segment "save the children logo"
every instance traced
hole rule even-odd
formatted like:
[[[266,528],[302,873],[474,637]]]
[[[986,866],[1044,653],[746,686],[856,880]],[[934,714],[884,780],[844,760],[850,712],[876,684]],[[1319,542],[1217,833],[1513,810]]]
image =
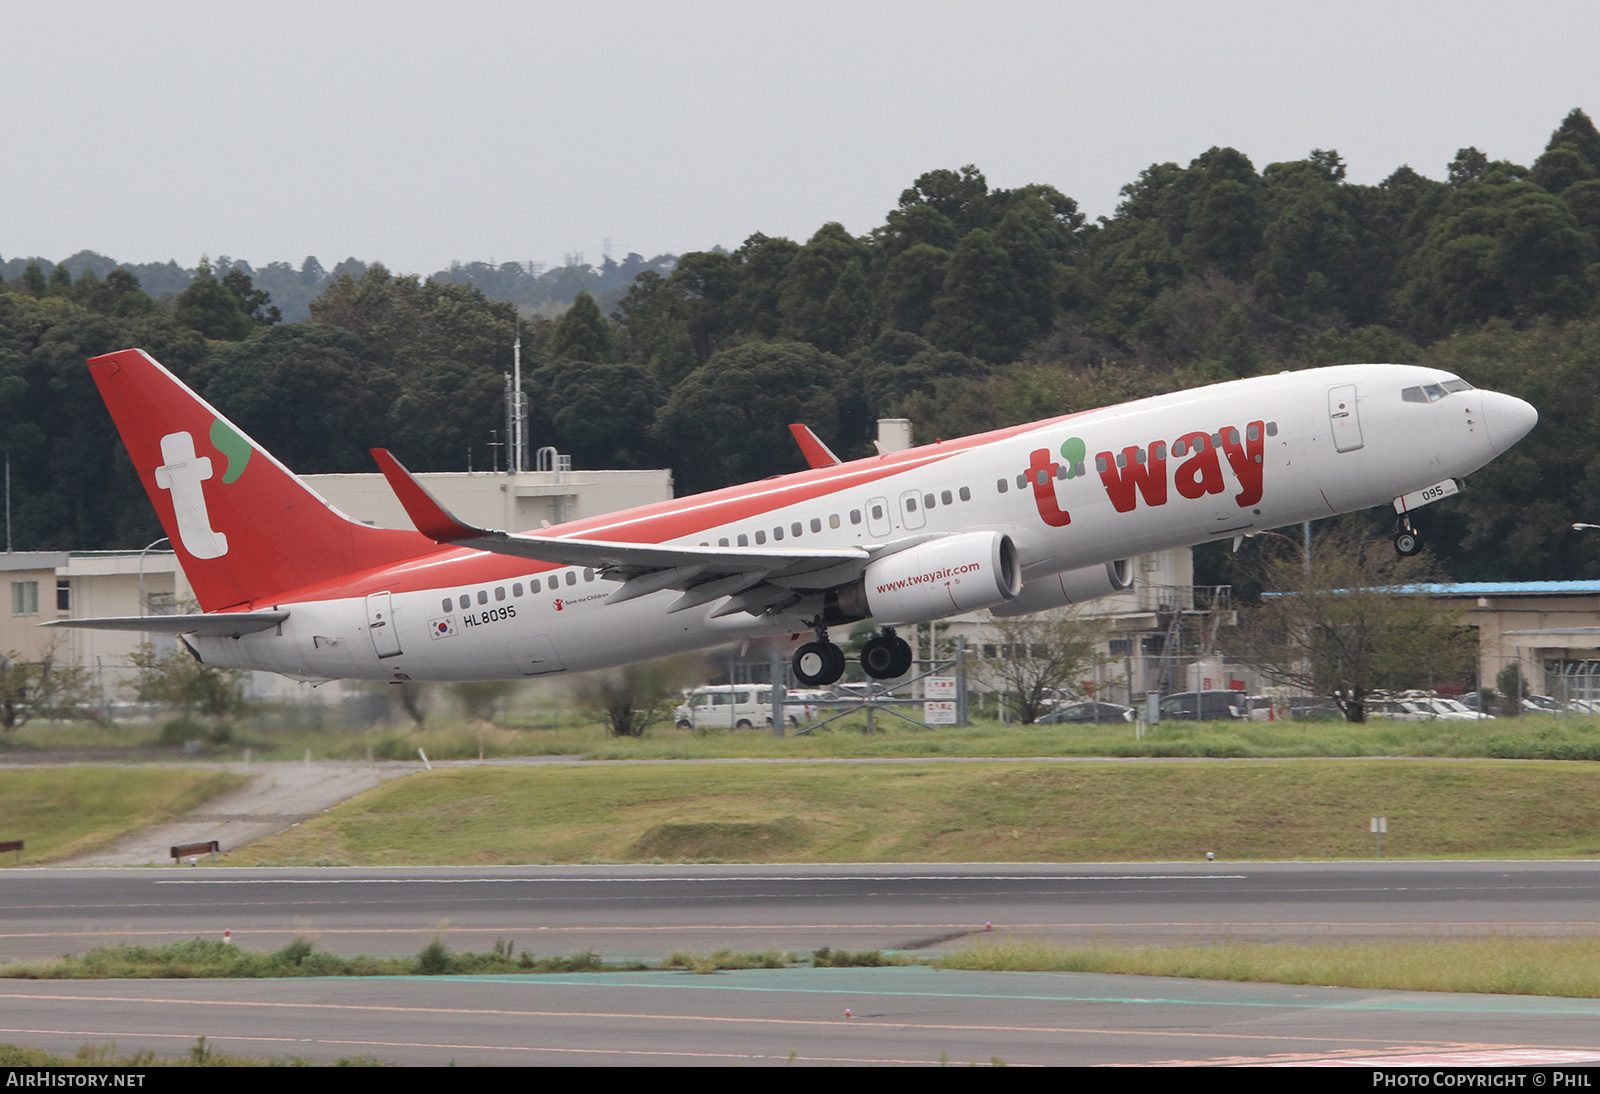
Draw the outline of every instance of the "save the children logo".
[[[1223,471],[1224,458],[1239,488],[1234,502],[1243,509],[1257,504],[1263,495],[1264,437],[1276,434],[1276,423],[1253,421],[1241,432],[1236,427],[1224,426],[1214,433],[1187,431],[1171,443],[1170,457],[1183,461],[1174,468],[1169,481],[1181,497],[1192,500],[1228,490]],[[1141,497],[1150,508],[1167,504],[1169,445],[1161,440],[1125,447],[1118,454],[1108,450],[1097,453],[1094,466],[1113,508],[1120,513],[1134,512]],[[1049,449],[1033,450],[1027,471],[1018,479],[1032,486],[1036,507],[1043,522],[1054,528],[1071,524],[1070,512],[1060,506],[1055,481],[1086,477],[1087,446],[1081,438],[1072,437],[1060,446],[1061,463],[1054,460]]]
[[[228,552],[227,536],[212,527],[202,483],[212,479],[215,473],[212,460],[197,453],[192,435],[185,430],[164,435],[159,442],[163,461],[154,471],[156,486],[170,493],[180,540],[186,551],[197,559],[219,558]],[[227,466],[220,477],[223,484],[235,483],[248,464],[253,450],[249,442],[219,418],[210,427],[209,438],[214,448],[227,459]]]

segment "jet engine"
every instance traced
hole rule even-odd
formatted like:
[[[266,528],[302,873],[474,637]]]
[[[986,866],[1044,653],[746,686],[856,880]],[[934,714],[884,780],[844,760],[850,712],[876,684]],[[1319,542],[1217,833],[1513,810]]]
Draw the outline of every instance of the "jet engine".
[[[864,597],[868,613],[881,624],[890,626],[931,620],[990,607],[1007,602],[1021,591],[1021,577],[1016,548],[1009,535],[995,532],[972,532],[931,540],[872,562],[866,569],[857,587]]]
[[[1011,617],[1076,604],[1130,589],[1132,585],[1132,571],[1128,559],[1111,561],[1103,565],[1067,571],[1030,580],[1019,595],[991,609],[994,616]]]

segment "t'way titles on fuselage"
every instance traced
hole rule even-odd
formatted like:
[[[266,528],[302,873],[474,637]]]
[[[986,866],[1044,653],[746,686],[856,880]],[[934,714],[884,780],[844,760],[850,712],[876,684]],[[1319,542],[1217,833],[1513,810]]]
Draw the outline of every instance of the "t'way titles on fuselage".
[[[1227,491],[1219,451],[1224,455],[1239,487],[1235,504],[1244,509],[1259,503],[1263,492],[1263,437],[1277,433],[1275,424],[1259,420],[1248,423],[1243,434],[1234,426],[1223,426],[1217,432],[1188,431],[1171,443],[1170,456],[1180,460],[1171,477],[1179,496],[1192,500]],[[1095,456],[1095,467],[1109,500],[1117,513],[1133,512],[1141,496],[1148,507],[1162,506],[1168,502],[1168,444],[1159,440],[1125,447],[1118,454],[1106,449]],[[1070,512],[1060,505],[1054,482],[1086,476],[1083,460],[1088,450],[1083,440],[1074,436],[1061,443],[1059,463],[1047,447],[1031,451],[1029,469],[1020,476],[1018,485],[1031,484],[1039,516],[1052,528],[1071,524]]]

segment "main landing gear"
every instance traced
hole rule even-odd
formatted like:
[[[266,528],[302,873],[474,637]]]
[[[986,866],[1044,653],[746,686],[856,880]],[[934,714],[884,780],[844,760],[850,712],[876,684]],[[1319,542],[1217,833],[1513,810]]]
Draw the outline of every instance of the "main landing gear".
[[[1399,519],[1398,527],[1393,542],[1398,555],[1405,557],[1414,556],[1422,550],[1423,542],[1421,534],[1412,526],[1409,516],[1402,515]]]
[[[827,630],[818,619],[815,625],[816,640],[800,647],[793,656],[792,665],[796,680],[808,686],[826,686],[837,682],[843,675],[846,664],[845,653],[828,639]]]
[[[819,622],[816,626],[816,639],[800,647],[793,656],[792,665],[796,679],[805,686],[826,686],[837,682],[843,675],[846,664],[844,652],[828,639],[826,629]],[[859,660],[865,673],[873,679],[881,680],[903,676],[911,667],[915,656],[908,643],[896,635],[892,627],[886,627],[882,635],[872,639],[863,646]]]
[[[914,655],[909,644],[897,636],[892,627],[885,627],[882,635],[867,642],[862,649],[860,660],[864,672],[871,678],[881,680],[903,676],[911,667]]]

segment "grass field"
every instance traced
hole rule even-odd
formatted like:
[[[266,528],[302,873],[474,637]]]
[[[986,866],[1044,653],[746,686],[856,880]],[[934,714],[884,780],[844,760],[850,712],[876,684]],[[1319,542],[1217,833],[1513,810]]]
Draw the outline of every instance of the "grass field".
[[[24,863],[38,863],[67,858],[108,845],[121,836],[182,813],[208,799],[242,784],[245,777],[211,770],[170,767],[65,767],[32,769],[18,768],[0,770],[0,839],[24,839],[26,844],[20,860]]]
[[[395,780],[287,832],[231,852],[229,864],[567,863],[648,861],[875,862],[906,861],[1151,861],[1196,859],[1213,850],[1221,860],[1371,857],[1370,815],[1390,818],[1384,854],[1399,857],[1585,857],[1600,854],[1600,765],[1583,762],[1311,760],[1307,761],[829,765],[696,765],[445,769]]]
[[[1402,941],[1343,946],[1224,944],[1200,947],[1065,947],[1013,940],[981,945],[942,956],[933,963],[942,968],[983,970],[1089,972],[1397,990],[1467,992],[1600,998],[1600,938],[1552,939],[1498,938],[1480,940]]]
[[[1478,722],[1415,723],[1377,720],[1361,725],[1332,722],[1165,723],[1136,741],[1132,724],[1093,726],[1018,726],[977,719],[970,727],[917,728],[890,716],[877,717],[878,733],[865,734],[863,715],[854,715],[808,735],[775,738],[764,730],[689,732],[662,725],[641,738],[613,738],[599,725],[554,709],[519,712],[505,724],[479,727],[436,717],[422,733],[391,727],[352,730],[249,720],[233,727],[229,744],[204,747],[203,756],[213,759],[241,758],[248,747],[255,759],[341,759],[414,760],[419,745],[434,759],[574,754],[591,759],[798,758],[960,756],[1284,757],[1411,756],[1600,760],[1600,718],[1539,716]],[[143,746],[144,758],[182,758],[178,748],[153,749],[159,725],[103,726],[78,724],[30,726],[0,738],[0,756],[46,748],[130,749]]]

